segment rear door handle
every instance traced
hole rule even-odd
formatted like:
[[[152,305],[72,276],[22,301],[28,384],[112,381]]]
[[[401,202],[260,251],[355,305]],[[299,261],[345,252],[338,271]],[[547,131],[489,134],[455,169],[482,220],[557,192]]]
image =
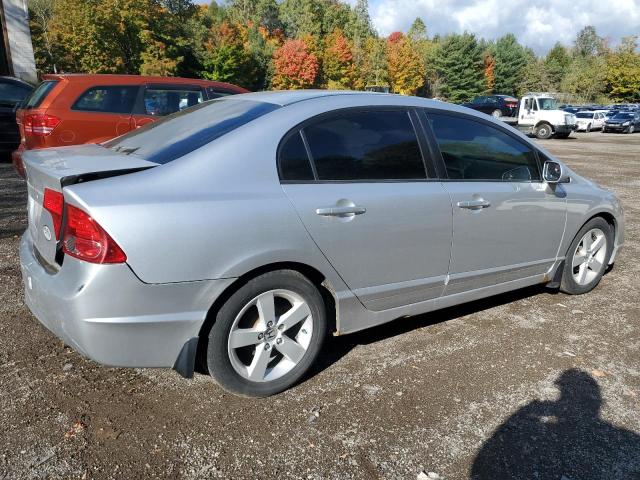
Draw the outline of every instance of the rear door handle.
[[[456,204],[460,208],[475,210],[479,210],[482,209],[487,208],[491,205],[488,201],[481,199],[476,200],[468,201],[461,201]]]
[[[343,207],[325,207],[316,209],[316,214],[322,216],[334,216],[343,217],[356,215],[360,215],[366,213],[366,208],[357,206],[347,206]]]

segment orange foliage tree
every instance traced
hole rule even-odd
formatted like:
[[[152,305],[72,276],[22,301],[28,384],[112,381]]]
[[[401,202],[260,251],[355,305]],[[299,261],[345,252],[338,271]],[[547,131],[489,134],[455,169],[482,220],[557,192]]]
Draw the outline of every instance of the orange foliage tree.
[[[300,89],[312,87],[315,83],[319,69],[319,65],[317,56],[311,52],[308,46],[303,40],[297,39],[291,39],[284,42],[284,44],[274,52],[273,60],[274,64],[274,74],[272,80],[272,85],[274,89]]]

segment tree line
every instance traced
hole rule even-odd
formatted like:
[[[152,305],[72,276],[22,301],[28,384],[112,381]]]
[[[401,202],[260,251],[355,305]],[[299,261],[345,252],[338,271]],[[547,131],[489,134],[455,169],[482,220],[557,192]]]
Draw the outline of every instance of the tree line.
[[[454,102],[468,101],[478,94],[500,93],[518,96],[527,91],[566,92],[581,102],[640,101],[640,57],[637,37],[626,37],[614,48],[589,25],[581,30],[572,45],[557,43],[543,58],[519,43],[512,33],[495,40],[486,40],[469,33],[430,36],[425,21],[417,17],[407,32],[395,32],[384,38],[377,34],[370,20],[367,0],[358,0],[353,7],[338,0],[228,0],[223,4],[197,5],[191,0],[29,0],[30,24],[37,66],[40,72],[118,73],[196,77],[233,83],[252,90],[313,88],[362,89],[373,86],[388,87],[391,92],[435,97]]]

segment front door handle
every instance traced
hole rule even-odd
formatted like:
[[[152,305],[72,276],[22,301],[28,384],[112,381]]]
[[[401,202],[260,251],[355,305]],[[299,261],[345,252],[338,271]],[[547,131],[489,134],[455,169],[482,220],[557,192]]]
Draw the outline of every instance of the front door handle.
[[[328,216],[347,217],[356,215],[360,215],[366,213],[366,208],[357,206],[349,206],[339,207],[336,206],[332,207],[316,208],[316,214],[322,216]]]
[[[490,207],[490,202],[482,199],[467,201],[461,201],[456,204],[460,208],[475,210],[479,210]]]

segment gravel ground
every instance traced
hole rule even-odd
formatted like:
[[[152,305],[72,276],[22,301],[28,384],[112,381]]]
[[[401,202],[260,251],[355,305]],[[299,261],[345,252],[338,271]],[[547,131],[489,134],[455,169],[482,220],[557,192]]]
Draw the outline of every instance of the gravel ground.
[[[19,237],[25,226],[25,187],[6,164],[0,166],[0,426],[0,479],[59,478],[200,478],[469,479],[536,478],[562,480],[640,478],[640,291],[640,245],[640,136],[591,133],[542,143],[577,171],[618,192],[626,210],[627,242],[615,266],[592,294],[571,297],[536,287],[423,316],[400,320],[368,331],[329,340],[318,368],[304,383],[282,394],[259,401],[227,395],[203,374],[186,381],[170,370],[110,369],[80,357],[40,326],[24,305],[17,254]]]

